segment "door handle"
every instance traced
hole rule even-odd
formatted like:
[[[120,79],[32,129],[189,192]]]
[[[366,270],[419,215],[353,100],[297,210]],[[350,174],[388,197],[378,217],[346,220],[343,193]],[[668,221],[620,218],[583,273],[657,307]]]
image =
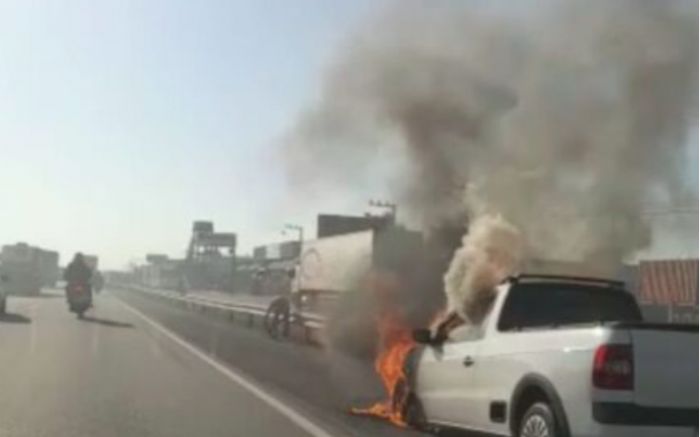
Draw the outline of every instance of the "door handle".
[[[468,356],[463,359],[463,364],[465,367],[469,367],[473,365],[474,363],[474,361],[472,357]]]

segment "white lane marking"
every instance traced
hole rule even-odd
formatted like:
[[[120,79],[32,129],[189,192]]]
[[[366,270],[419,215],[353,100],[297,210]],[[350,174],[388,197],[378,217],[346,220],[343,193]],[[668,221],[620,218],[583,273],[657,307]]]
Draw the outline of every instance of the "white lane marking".
[[[131,312],[136,315],[166,336],[220,372],[232,381],[238,384],[289,419],[309,434],[315,437],[333,437],[332,435],[308,419],[273,396],[257,385],[230,368],[217,361],[163,325],[147,316],[140,311],[118,298],[114,299]]]

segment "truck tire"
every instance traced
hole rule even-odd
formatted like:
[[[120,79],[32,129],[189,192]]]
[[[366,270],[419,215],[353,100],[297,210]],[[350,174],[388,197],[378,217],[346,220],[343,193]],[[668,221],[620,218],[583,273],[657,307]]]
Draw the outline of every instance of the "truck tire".
[[[528,408],[522,418],[518,427],[518,432],[517,437],[559,437],[562,435],[558,432],[558,428],[555,417],[549,404],[542,402],[536,402]]]

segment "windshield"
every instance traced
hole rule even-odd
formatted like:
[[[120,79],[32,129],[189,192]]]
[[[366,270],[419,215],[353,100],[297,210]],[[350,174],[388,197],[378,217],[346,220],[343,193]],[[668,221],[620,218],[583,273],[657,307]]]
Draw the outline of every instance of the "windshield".
[[[510,290],[502,311],[498,326],[499,330],[505,331],[516,329],[543,327],[549,327],[596,322],[613,321],[641,321],[641,314],[633,296],[621,289],[613,289],[601,287],[561,283],[561,284],[544,283],[540,284],[516,284]]]
[[[551,435],[567,427],[518,432],[527,407],[511,405],[518,366],[482,361],[478,355],[508,356],[518,351],[495,352],[503,336],[489,337],[507,280],[523,272],[564,276],[561,284],[517,286],[509,298],[499,325],[505,330],[640,318],[660,324],[698,322],[698,1],[685,0],[0,0],[0,437],[194,437],[269,436],[354,437],[419,436],[434,433],[438,422],[491,435]],[[573,277],[603,277],[626,291],[569,285]],[[581,407],[569,417],[591,419],[589,392]],[[611,349],[611,372],[624,365]],[[569,434],[595,437],[590,429],[571,429]],[[582,361],[562,367],[583,369]],[[527,390],[529,402],[542,400]]]

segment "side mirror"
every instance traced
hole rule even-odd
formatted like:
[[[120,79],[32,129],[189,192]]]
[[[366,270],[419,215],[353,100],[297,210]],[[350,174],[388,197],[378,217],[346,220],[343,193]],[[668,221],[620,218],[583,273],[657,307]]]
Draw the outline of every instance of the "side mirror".
[[[412,332],[412,336],[414,341],[419,344],[431,344],[433,340],[431,331],[428,329],[417,329]]]

